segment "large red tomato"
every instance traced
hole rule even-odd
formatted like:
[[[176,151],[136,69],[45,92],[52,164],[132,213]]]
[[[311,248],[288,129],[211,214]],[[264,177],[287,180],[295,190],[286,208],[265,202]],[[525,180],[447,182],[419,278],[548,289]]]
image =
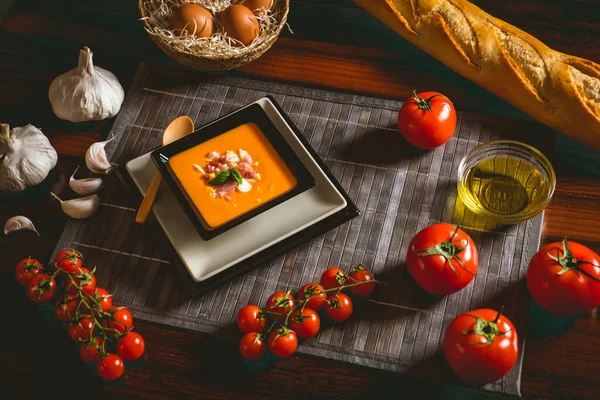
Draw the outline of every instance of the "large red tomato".
[[[409,243],[407,253],[407,264],[408,270],[418,284],[429,293],[439,295],[445,295],[459,291],[472,281],[478,269],[478,254],[475,244],[469,235],[456,226],[444,223],[438,223],[425,228],[416,234]]]
[[[444,338],[444,355],[452,370],[463,379],[480,384],[495,382],[509,372],[516,362],[518,357],[518,350],[517,333],[510,320],[497,311],[489,309],[479,309],[461,314],[452,321],[446,331]]]
[[[453,104],[447,97],[440,93],[436,92],[423,92],[418,94],[413,89],[413,96],[406,100],[403,104],[398,115],[398,127],[399,131],[408,142],[417,147],[423,149],[431,149],[440,146],[450,139],[454,133],[456,126],[457,117]]]
[[[538,251],[530,261],[526,277],[527,285],[532,296],[546,311],[562,316],[579,316],[590,312],[600,304],[600,257],[589,248],[573,241],[569,241],[565,238],[562,243],[556,242],[545,246]]]

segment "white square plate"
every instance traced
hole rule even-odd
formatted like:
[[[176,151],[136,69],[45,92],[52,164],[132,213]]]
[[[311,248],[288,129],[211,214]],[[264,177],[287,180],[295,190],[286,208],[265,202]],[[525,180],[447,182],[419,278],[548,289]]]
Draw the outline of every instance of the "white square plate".
[[[201,282],[265,249],[345,208],[347,202],[296,136],[294,132],[268,98],[263,98],[256,101],[265,111],[278,130],[301,160],[317,182],[314,187],[292,198],[208,241],[202,239],[166,183],[162,182],[153,207],[153,213],[194,281]],[[126,168],[140,192],[144,195],[157,170],[150,157],[150,152],[128,162]]]

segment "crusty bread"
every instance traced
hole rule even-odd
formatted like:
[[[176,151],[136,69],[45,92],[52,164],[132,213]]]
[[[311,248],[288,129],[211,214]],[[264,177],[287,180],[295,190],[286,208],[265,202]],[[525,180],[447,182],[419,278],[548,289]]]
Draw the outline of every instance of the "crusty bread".
[[[600,150],[600,65],[591,61],[552,50],[534,37],[507,23],[491,16],[466,0],[353,0],[359,5],[403,37],[457,72],[517,107],[534,118],[593,148]]]

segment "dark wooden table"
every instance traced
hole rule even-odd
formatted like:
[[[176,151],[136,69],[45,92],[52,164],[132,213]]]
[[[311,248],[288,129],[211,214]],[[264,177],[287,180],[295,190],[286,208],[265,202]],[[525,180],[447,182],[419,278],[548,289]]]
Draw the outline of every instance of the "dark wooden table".
[[[16,126],[29,123],[42,127],[60,154],[59,164],[39,190],[24,199],[0,198],[0,221],[17,214],[34,215],[43,236],[25,233],[0,238],[0,296],[2,307],[2,339],[0,343],[0,386],[21,398],[44,396],[132,398],[313,398],[318,397],[373,398],[389,397],[424,398],[433,393],[427,384],[394,374],[304,357],[291,357],[262,372],[248,371],[231,342],[137,321],[136,328],[147,340],[147,352],[139,368],[128,369],[118,384],[106,385],[85,368],[64,331],[48,325],[24,295],[12,276],[15,262],[29,255],[47,260],[66,221],[55,202],[48,199],[47,190],[62,190],[71,171],[80,161],[88,146],[108,133],[111,122],[77,125],[61,123],[53,115],[46,95],[52,78],[75,66],[79,49],[86,44],[94,50],[96,64],[114,72],[127,89],[139,62],[145,60],[175,64],[153,45],[137,20],[136,2],[117,0],[91,1],[47,0],[43,1],[19,0],[0,26],[0,121]],[[289,22],[295,34],[286,31],[271,50],[257,61],[232,73],[398,99],[406,99],[413,87],[422,90],[439,90],[451,98],[458,109],[527,119],[522,113],[457,75],[389,31],[348,0],[293,0]],[[529,338],[526,345],[522,389],[525,398],[600,398],[600,324],[595,313],[578,319],[568,331],[558,336]],[[558,177],[557,191],[546,213],[542,243],[560,240],[564,234],[600,253],[600,155],[559,134],[554,162]],[[475,3],[493,14],[522,28],[556,49],[600,62],[600,2],[592,0],[556,0],[543,2],[532,0],[479,0]],[[453,396],[442,389],[435,393],[441,398]]]

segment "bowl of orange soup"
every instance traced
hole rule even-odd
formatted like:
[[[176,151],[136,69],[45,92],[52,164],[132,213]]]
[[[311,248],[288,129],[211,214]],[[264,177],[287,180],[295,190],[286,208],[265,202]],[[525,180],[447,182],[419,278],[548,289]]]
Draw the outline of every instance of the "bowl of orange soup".
[[[263,110],[258,104],[251,104],[202,127],[190,135],[152,152],[151,157],[203,240],[208,240],[281,203],[315,186],[315,180]]]

